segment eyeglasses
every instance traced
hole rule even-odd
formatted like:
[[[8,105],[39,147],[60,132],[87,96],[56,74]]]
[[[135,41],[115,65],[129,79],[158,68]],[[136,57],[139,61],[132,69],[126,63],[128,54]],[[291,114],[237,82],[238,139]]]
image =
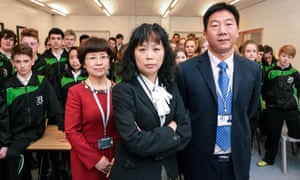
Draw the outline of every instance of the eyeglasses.
[[[86,56],[86,59],[91,61],[102,60],[100,61],[109,60],[110,56],[106,55],[103,55],[99,56]]]

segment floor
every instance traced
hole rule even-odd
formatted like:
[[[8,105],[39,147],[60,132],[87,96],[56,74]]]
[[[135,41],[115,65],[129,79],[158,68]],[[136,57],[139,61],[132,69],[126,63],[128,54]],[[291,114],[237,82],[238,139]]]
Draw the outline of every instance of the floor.
[[[293,155],[292,152],[290,144],[288,142],[287,146],[288,150],[286,151],[288,152],[287,159],[287,174],[283,174],[282,169],[281,154],[281,150],[279,146],[278,156],[277,157],[274,165],[265,167],[260,167],[256,166],[256,162],[262,158],[258,153],[257,148],[258,147],[254,147],[252,151],[252,156],[250,174],[250,180],[300,180],[300,150],[298,150],[296,155]],[[32,171],[33,179],[33,180],[37,180],[37,169]],[[263,152],[261,153],[264,153],[263,142],[261,142],[261,148]]]
[[[300,150],[297,150],[297,151],[296,155],[293,155],[290,143],[287,143],[287,173],[283,175],[282,167],[281,154],[281,150],[280,146],[279,149],[277,157],[274,165],[271,166],[261,167],[256,166],[256,162],[260,160],[263,157],[259,155],[256,147],[253,148],[251,162],[250,176],[250,180],[300,180]],[[263,142],[261,142],[262,155],[263,153],[264,155],[263,146]]]

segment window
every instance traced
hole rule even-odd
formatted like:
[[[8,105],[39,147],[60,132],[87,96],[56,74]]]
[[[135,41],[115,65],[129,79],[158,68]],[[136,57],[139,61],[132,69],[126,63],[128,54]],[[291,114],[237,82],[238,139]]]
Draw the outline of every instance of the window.
[[[237,47],[241,47],[239,46],[242,45],[245,41],[250,40],[254,40],[258,44],[262,44],[262,36],[263,28],[258,28],[260,29],[254,29],[240,32],[239,34],[239,38],[238,38],[236,43]]]

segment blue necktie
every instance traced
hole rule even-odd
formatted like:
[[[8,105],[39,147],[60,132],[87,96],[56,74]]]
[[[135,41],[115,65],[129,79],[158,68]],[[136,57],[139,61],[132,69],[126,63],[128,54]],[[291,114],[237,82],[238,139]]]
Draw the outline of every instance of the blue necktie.
[[[222,94],[218,93],[218,116],[226,114],[227,115],[231,115],[232,91],[228,91],[229,81],[229,77],[226,72],[227,64],[226,62],[222,62],[218,64],[218,66],[221,70],[220,72],[218,82],[221,93]],[[216,141],[217,145],[224,151],[229,150],[227,149],[231,147],[231,126],[218,126],[217,128]]]

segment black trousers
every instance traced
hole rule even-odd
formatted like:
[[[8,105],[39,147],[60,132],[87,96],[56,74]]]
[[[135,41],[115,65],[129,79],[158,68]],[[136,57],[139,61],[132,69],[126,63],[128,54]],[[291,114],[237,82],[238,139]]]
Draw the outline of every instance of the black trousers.
[[[265,108],[261,114],[261,116],[258,123],[258,127],[260,131],[260,134],[266,136],[267,136],[268,132],[269,124],[268,126],[267,111]]]
[[[218,160],[214,158],[213,157],[213,162],[211,164],[211,169],[215,172],[210,174],[213,176],[209,178],[212,180],[214,179],[219,180],[235,180],[234,172],[233,167],[232,160],[231,160],[227,162],[221,162]]]
[[[279,142],[281,136],[282,126],[285,119],[288,131],[288,136],[296,138],[300,138],[300,124],[299,113],[296,109],[296,111],[292,110],[280,110],[271,108],[267,108],[267,115],[269,128],[267,138],[265,144],[266,153],[265,154],[264,160],[270,164],[274,164],[275,158],[277,154]]]
[[[30,164],[29,160],[31,159],[30,157],[30,153],[25,151],[26,147],[30,144],[32,140],[27,138],[18,138],[20,139],[14,141],[8,148],[7,155],[5,159],[1,159],[0,162],[0,179],[11,180],[31,180]],[[23,169],[19,175],[17,171],[20,159],[20,154],[24,154],[24,164]]]

